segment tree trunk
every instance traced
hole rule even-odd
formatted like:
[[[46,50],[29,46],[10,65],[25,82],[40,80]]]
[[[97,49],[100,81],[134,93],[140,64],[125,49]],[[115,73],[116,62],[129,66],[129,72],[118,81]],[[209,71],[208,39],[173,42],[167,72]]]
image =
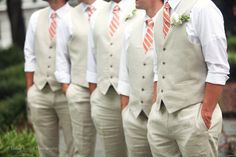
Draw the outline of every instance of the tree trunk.
[[[22,1],[20,0],[7,0],[7,11],[10,22],[11,27],[11,31],[13,43],[14,44],[18,46],[22,49],[24,48],[25,34],[25,27],[23,15],[21,5],[22,7]]]

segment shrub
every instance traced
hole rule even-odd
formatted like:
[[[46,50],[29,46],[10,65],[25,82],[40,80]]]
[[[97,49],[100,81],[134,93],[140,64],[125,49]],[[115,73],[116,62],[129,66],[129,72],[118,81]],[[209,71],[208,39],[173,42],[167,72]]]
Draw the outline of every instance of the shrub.
[[[236,54],[236,36],[232,36],[227,39],[228,45],[228,50],[230,51],[234,51]]]
[[[3,157],[39,157],[37,149],[37,145],[35,137],[33,132],[30,130],[16,131],[18,130],[14,129],[8,132],[0,134],[0,156]]]
[[[0,69],[3,69],[7,67],[21,63],[24,61],[24,56],[23,51],[16,47],[10,47],[9,49],[3,50],[0,51],[0,56],[1,60],[0,65]]]

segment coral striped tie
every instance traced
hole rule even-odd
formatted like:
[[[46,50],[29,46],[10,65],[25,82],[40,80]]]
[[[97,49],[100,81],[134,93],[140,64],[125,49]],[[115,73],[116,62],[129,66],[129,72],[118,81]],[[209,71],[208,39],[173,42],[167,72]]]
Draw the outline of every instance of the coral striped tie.
[[[57,15],[56,12],[54,12],[52,13],[50,19],[51,17],[51,23],[49,29],[49,33],[51,41],[53,41],[55,38],[56,34],[56,30],[57,24],[56,19]]]
[[[146,54],[152,45],[154,36],[153,30],[154,24],[154,23],[152,19],[153,18],[148,18],[150,19],[146,20],[147,30],[145,35],[143,44],[145,52]]]
[[[118,28],[119,24],[119,11],[120,9],[118,5],[114,5],[116,6],[113,8],[113,16],[111,22],[109,26],[109,33],[111,37],[112,37]]]
[[[88,17],[88,21],[90,21],[91,17],[95,10],[95,7],[90,5],[89,7],[88,5],[86,12],[87,10]]]
[[[170,27],[170,6],[168,2],[166,2],[164,6],[163,15],[163,30],[164,36],[165,38],[168,32]]]

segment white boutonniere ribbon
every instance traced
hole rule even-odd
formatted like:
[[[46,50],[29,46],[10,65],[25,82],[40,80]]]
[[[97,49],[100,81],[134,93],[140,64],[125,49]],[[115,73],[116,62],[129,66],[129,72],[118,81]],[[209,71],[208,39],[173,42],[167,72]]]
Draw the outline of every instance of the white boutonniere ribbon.
[[[185,14],[184,14],[180,16],[176,13],[174,13],[171,17],[171,25],[174,26],[182,25],[184,23],[190,21],[190,16]]]
[[[125,21],[127,21],[132,18],[136,15],[136,11],[138,10],[134,9],[125,19]]]

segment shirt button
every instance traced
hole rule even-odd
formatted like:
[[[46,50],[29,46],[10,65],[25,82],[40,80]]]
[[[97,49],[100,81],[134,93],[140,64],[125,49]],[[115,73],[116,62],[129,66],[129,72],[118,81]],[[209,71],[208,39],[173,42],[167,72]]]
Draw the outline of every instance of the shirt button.
[[[167,48],[163,48],[163,51],[167,50],[165,49]]]

